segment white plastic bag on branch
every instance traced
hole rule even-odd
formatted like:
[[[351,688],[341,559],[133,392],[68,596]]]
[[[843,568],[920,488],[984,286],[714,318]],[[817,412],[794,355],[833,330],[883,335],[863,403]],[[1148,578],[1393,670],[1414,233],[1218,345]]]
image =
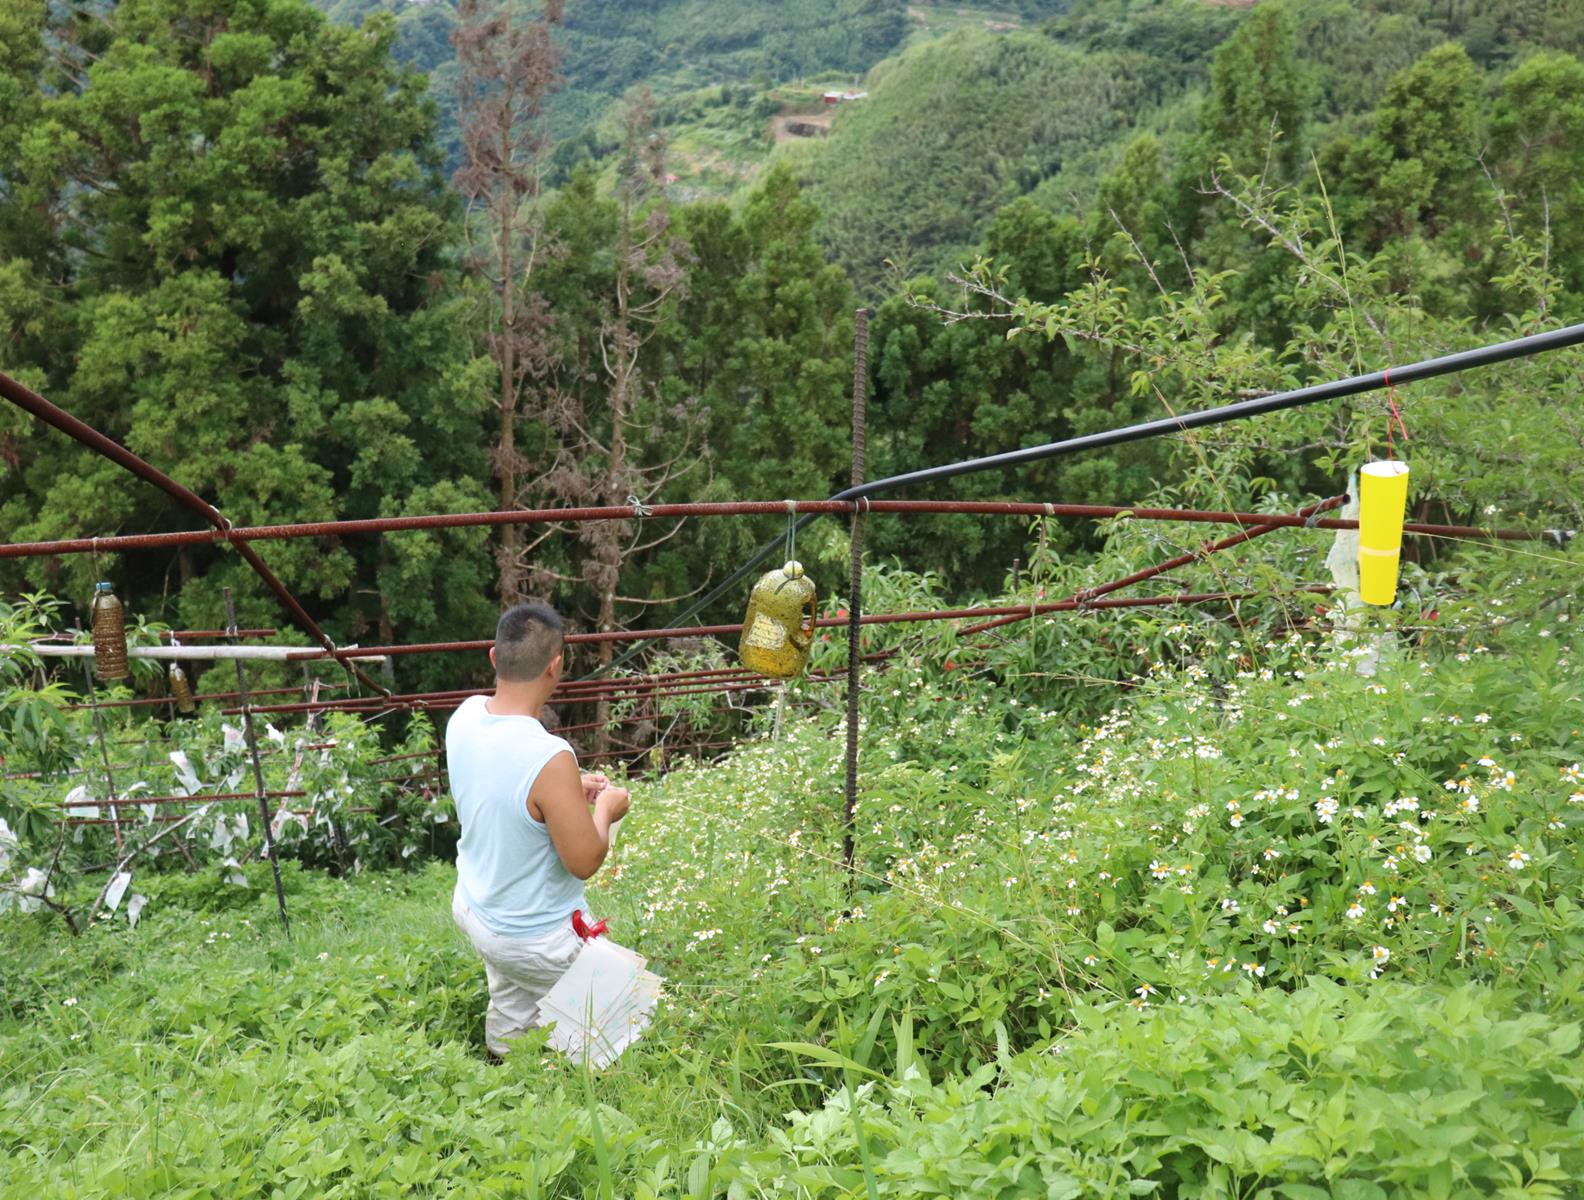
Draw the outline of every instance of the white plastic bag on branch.
[[[53,898],[55,891],[45,872],[35,867],[30,867],[16,888],[19,893],[18,906],[25,913],[37,912],[43,905],[43,898]]]
[[[210,840],[210,848],[222,852],[226,851],[234,841],[246,841],[250,829],[246,813],[239,813],[229,819],[224,813],[217,816],[215,827]]]
[[[132,879],[132,873],[123,870],[115,876],[106,890],[104,900],[105,907],[113,912],[117,909]]]
[[[100,810],[86,786],[78,785],[69,791],[63,802],[68,818],[99,818]]]
[[[9,866],[13,854],[19,852],[20,848],[19,841],[4,819],[0,819],[0,871],[6,870]]]
[[[174,751],[169,754],[169,758],[177,772],[181,794],[191,796],[202,790],[203,786],[186,753],[182,751]]]

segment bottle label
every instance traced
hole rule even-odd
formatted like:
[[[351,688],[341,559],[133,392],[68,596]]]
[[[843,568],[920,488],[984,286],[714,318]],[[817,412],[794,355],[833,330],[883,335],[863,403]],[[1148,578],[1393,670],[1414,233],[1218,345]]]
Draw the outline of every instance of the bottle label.
[[[744,639],[746,645],[767,650],[779,650],[786,644],[787,636],[784,626],[760,612],[755,618],[747,632]]]

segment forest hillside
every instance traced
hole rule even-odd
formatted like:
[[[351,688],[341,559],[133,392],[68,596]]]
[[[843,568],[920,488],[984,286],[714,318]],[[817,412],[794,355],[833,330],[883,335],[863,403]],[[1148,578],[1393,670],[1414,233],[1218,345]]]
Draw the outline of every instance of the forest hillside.
[[[1584,0],[1012,0],[986,7],[879,0],[366,3],[287,0],[0,2],[0,1198],[454,1196],[842,1200],[894,1196],[1291,1200],[1573,1196],[1584,1173],[1584,713],[1584,485]],[[455,893],[463,843],[446,724],[464,703],[576,752],[537,847],[582,906],[533,894],[571,965],[593,916],[664,981],[639,1035],[606,1070],[565,1055],[571,1010],[487,1057],[491,985]],[[489,653],[501,611],[529,599],[554,606],[567,636],[500,696]],[[510,778],[500,813],[533,816],[535,778]],[[825,502],[863,476],[876,502]]]

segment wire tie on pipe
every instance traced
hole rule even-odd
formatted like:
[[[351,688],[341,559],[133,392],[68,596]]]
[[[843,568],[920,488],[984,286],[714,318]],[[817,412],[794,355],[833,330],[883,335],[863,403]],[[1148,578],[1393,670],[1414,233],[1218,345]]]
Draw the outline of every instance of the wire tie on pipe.
[[[626,504],[633,509],[635,518],[649,518],[653,516],[653,510],[635,494],[629,494],[626,498]]]
[[[1047,518],[1055,516],[1054,505],[1049,502],[1044,502],[1043,505],[1044,513]]]

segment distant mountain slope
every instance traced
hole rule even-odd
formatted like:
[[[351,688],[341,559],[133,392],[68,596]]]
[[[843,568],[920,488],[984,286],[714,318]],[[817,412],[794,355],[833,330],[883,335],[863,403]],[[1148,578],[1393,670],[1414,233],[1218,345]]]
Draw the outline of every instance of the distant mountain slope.
[[[904,0],[570,0],[560,37],[566,81],[554,105],[554,120],[560,137],[575,136],[597,120],[612,101],[634,86],[647,83],[661,92],[761,77],[764,83],[830,70],[861,73],[900,47],[911,27]],[[454,0],[314,0],[333,20],[356,25],[374,11],[394,13],[400,32],[397,56],[429,73],[444,114],[451,108],[448,94],[455,70],[449,35],[455,19]],[[520,10],[529,18],[541,11],[539,3],[523,2]]]
[[[1130,127],[1145,96],[1144,79],[1123,56],[1109,52],[1083,53],[1037,33],[963,32],[918,46],[872,73],[867,100],[842,106],[830,138],[817,146],[801,147],[800,168],[824,214],[823,234],[835,257],[866,285],[875,284],[892,261],[905,273],[928,269],[975,244],[992,212],[1059,171],[1067,159],[1113,141]]]
[[[1134,132],[1150,131],[1160,138],[1168,169],[1197,143],[1199,113],[1215,51],[1255,6],[1208,0],[1078,0],[1045,22],[1002,33],[984,21],[933,41],[919,40],[869,73],[867,100],[841,107],[827,139],[786,148],[823,210],[822,236],[834,257],[869,291],[892,273],[934,272],[959,262],[977,246],[998,207],[1026,193],[1052,211],[1081,212],[1102,176],[1118,164]],[[1389,80],[1443,41],[1458,41],[1478,65],[1499,74],[1541,47],[1584,54],[1584,0],[1461,0],[1454,4],[1414,0],[1259,0],[1289,11],[1306,54],[1303,79],[1305,122],[1310,133],[1343,132],[1378,103]],[[1192,152],[1213,155],[1213,144]]]
[[[1054,211],[1080,210],[1139,130],[1157,135],[1169,170],[1195,140],[1213,53],[1255,6],[1218,0],[604,0],[569,0],[559,37],[566,80],[552,105],[558,179],[580,158],[607,159],[616,144],[612,105],[636,84],[653,87],[671,143],[675,200],[728,195],[753,177],[771,153],[790,157],[824,212],[821,235],[833,256],[871,291],[891,272],[936,271],[972,252],[999,206],[1025,194]],[[1344,133],[1379,101],[1388,80],[1444,40],[1458,40],[1481,67],[1500,73],[1539,47],[1584,52],[1584,0],[1257,0],[1290,11],[1305,49],[1306,125]],[[454,0],[313,0],[334,19],[355,24],[374,11],[392,12],[398,24],[398,56],[428,72],[442,115],[442,137],[455,157],[452,119]],[[870,92],[863,101],[823,110],[820,90],[857,85]],[[539,0],[519,0],[525,17],[539,12]],[[804,138],[787,131],[792,120],[804,122]]]

